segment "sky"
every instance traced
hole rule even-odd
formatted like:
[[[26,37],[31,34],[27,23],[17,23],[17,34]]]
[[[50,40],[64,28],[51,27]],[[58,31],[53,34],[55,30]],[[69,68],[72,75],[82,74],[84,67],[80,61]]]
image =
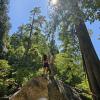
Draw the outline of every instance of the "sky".
[[[33,8],[37,6],[40,7],[41,7],[41,11],[42,15],[47,16],[48,16],[48,9],[47,4],[48,6],[47,0],[10,0],[9,11],[10,22],[12,26],[9,33],[12,34],[17,31],[17,28],[21,25],[27,23],[29,20],[30,12]],[[95,22],[91,24],[88,22],[87,21],[86,25],[88,29],[92,29],[93,33],[92,37],[91,35],[92,42],[96,51],[97,54],[100,59],[100,40],[98,40],[100,33],[100,23],[99,21],[95,21]]]

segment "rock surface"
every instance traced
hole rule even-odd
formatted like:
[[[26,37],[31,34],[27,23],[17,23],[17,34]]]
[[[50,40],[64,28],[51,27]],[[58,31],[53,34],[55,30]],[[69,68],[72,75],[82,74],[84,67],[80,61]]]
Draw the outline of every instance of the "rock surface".
[[[48,81],[46,78],[42,77],[38,77],[34,78],[30,81],[23,87],[22,88],[21,90],[17,92],[11,97],[10,96],[10,100],[88,100],[86,99],[81,99],[80,95],[79,94],[76,90],[69,86],[62,83],[62,82],[55,80],[52,76]]]
[[[48,89],[47,88],[48,82],[45,78],[41,77],[36,77],[38,78],[34,78],[30,81],[23,87],[22,88],[21,90],[20,90],[11,97],[10,96],[10,100],[48,100]]]

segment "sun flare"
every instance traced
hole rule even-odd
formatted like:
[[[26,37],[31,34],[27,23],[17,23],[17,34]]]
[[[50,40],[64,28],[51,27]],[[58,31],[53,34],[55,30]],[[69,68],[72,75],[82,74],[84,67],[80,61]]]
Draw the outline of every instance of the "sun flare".
[[[57,4],[57,0],[51,0],[51,1],[53,5]]]

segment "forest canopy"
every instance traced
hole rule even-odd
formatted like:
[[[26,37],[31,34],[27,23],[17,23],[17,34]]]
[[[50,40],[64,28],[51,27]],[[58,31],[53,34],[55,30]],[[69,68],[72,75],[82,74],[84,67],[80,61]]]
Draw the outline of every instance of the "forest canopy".
[[[9,8],[9,4],[10,0],[0,0],[0,97],[10,96],[20,89],[22,86],[32,78],[37,76],[41,76],[43,73],[43,55],[45,54],[49,57],[53,57],[53,63],[54,69],[50,69],[55,72],[55,75],[57,79],[62,80],[65,84],[69,84],[70,86],[84,90],[94,95],[85,94],[88,99],[92,100],[99,100],[100,98],[100,61],[96,53],[92,43],[91,38],[92,30],[88,30],[88,29],[85,23],[88,22],[93,23],[96,21],[100,21],[100,5],[99,0],[50,0],[48,3],[49,15],[49,19],[41,12],[41,8],[37,6],[30,10],[30,15],[29,20],[26,24],[22,24],[18,27],[17,31],[9,35],[9,31],[11,27],[11,24],[9,20],[9,16],[8,14]],[[99,35],[98,38],[96,38],[100,40]]]

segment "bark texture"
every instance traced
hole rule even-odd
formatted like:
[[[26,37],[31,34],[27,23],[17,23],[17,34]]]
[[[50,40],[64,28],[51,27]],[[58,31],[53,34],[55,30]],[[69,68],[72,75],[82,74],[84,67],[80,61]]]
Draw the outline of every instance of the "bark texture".
[[[78,40],[79,38],[80,47],[83,57],[86,71],[88,78],[90,86],[90,88],[93,94],[93,99],[96,100],[100,100],[100,66],[99,59],[96,53],[90,38],[89,35],[88,31],[84,22],[82,21],[81,20],[79,25],[76,25],[76,29]]]

